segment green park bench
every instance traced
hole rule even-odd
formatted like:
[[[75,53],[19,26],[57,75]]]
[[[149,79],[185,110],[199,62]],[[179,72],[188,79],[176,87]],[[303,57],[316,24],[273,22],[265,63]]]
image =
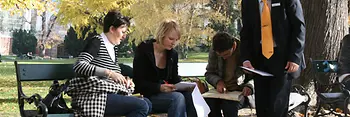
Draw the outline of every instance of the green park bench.
[[[47,106],[42,102],[43,97],[38,94],[33,94],[30,96],[28,96],[23,92],[22,87],[22,82],[26,82],[33,81],[31,82],[40,81],[46,81],[61,80],[65,80],[71,78],[73,78],[75,75],[74,71],[72,70],[73,66],[72,64],[21,64],[16,61],[13,63],[15,64],[17,81],[18,97],[18,102],[20,111],[20,115],[23,117],[39,116],[46,117],[73,117],[73,114],[48,114],[48,110]],[[37,108],[37,110],[25,110],[24,107],[25,103],[34,103],[34,104]],[[38,112],[40,111],[41,113]]]
[[[37,94],[26,95],[22,89],[22,82],[48,81],[59,80],[66,80],[75,77],[75,73],[72,69],[74,64],[22,64],[15,61],[16,75],[17,80],[18,98],[18,102],[20,111],[20,115],[24,117],[32,116],[53,117],[73,117],[73,114],[48,114],[48,109],[46,105],[42,101],[43,97],[41,95]],[[198,63],[199,65],[196,66],[201,69],[200,71],[196,70],[196,71],[191,70],[191,65],[193,68],[193,64],[197,64],[197,63],[179,63],[179,71],[180,75],[187,77],[197,77],[204,76],[205,69],[206,63]],[[122,71],[122,75],[132,76],[132,69],[123,64],[120,64]],[[25,103],[34,103],[36,110],[25,110],[24,107]],[[132,64],[128,64],[126,65],[132,66]],[[165,115],[164,114],[155,114],[158,115]],[[40,111],[42,113],[39,113],[39,109]]]
[[[23,117],[39,116],[46,117],[73,117],[73,114],[48,114],[48,110],[47,106],[43,103],[43,97],[38,94],[33,94],[30,96],[28,96],[23,92],[22,87],[22,82],[28,82],[33,81],[31,82],[40,81],[47,81],[62,80],[66,80],[75,77],[75,72],[71,69],[73,68],[73,64],[21,64],[16,61],[13,63],[15,64],[17,81],[18,97],[18,102],[20,111],[20,115]],[[37,110],[25,110],[24,107],[25,103],[34,103],[35,107],[37,107]],[[121,68],[125,70],[121,73],[124,74],[132,74],[132,71],[126,67],[122,64],[120,64]]]
[[[18,100],[20,111],[21,116],[25,117],[35,115],[39,115],[38,110],[24,110],[24,102],[34,103],[37,108],[42,111],[41,116],[46,117],[73,117],[73,114],[48,114],[48,110],[46,106],[42,101],[42,97],[38,94],[34,94],[29,97],[23,93],[22,88],[22,81],[45,81],[62,80],[66,80],[75,77],[74,71],[72,70],[73,64],[20,64],[15,60],[16,74],[17,78],[18,96]],[[206,72],[206,67],[207,63],[178,63],[179,70],[178,72],[181,77],[204,77],[204,73]],[[295,92],[302,95],[306,96],[305,100],[303,100],[301,104],[307,109],[302,113],[306,115],[306,110],[307,110],[310,99],[308,95],[301,86],[293,86],[293,89],[296,89]],[[132,76],[132,68],[127,66],[132,66],[132,64],[120,64],[122,71],[122,75]],[[167,115],[162,113],[160,114],[151,114],[162,117]],[[296,106],[294,105],[293,109]]]

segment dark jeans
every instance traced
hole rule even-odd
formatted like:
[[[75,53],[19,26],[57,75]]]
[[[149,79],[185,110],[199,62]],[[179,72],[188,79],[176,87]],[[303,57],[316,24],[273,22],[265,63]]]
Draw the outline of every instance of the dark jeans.
[[[259,76],[254,79],[255,89],[255,100],[257,115],[259,117],[287,117],[288,112],[290,91],[291,89],[292,78],[288,78],[287,74],[285,77],[259,77]]]
[[[168,93],[161,93],[149,97],[150,101],[152,102],[153,112],[158,113],[162,113],[166,112],[168,113],[168,117],[197,117],[197,114],[195,108],[193,104],[192,95],[191,97],[191,92],[172,92]]]
[[[223,112],[224,117],[238,117],[238,111],[242,106],[243,105],[239,103],[241,102],[236,101],[220,99],[212,98],[205,98],[206,103],[207,103],[210,108],[211,112],[209,113],[208,117],[222,117],[221,109]]]
[[[109,94],[108,93],[107,98],[105,113],[106,116],[117,116],[136,117],[147,117],[152,108],[152,105],[148,98],[141,98],[129,96],[125,96],[116,94]]]

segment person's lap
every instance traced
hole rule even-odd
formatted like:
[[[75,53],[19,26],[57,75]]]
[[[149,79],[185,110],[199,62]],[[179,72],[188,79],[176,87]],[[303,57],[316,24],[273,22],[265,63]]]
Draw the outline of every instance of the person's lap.
[[[128,115],[131,113],[139,113],[136,115],[146,116],[148,115],[150,110],[152,109],[152,105],[148,98],[141,98],[130,96],[126,96],[115,94],[108,94],[107,97],[105,113],[105,115],[109,116],[114,115],[114,116],[117,115],[119,116],[124,115]],[[134,114],[133,116],[135,116]]]
[[[157,113],[168,113],[168,117],[186,117],[187,115],[190,116],[197,116],[193,105],[192,97],[190,97],[190,94],[192,93],[184,92],[171,92],[169,93],[160,93],[156,95],[154,95],[150,97],[149,98],[152,103],[152,108],[153,106],[152,112]],[[188,114],[185,113],[187,112]]]

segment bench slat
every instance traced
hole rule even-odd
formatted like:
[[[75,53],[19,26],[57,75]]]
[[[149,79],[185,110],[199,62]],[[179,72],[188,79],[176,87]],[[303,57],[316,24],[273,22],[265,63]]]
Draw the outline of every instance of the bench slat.
[[[74,114],[48,114],[48,116],[46,117],[74,117]]]
[[[57,80],[61,80],[73,78],[75,75],[74,71],[73,70],[73,64],[19,64],[17,65],[16,66],[18,71],[16,71],[20,81],[35,81],[52,80],[56,79]]]

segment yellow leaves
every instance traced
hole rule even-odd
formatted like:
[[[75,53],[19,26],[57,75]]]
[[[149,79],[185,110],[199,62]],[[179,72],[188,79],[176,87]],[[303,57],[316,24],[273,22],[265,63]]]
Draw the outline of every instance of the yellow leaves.
[[[37,10],[39,15],[43,12],[46,11],[47,11],[51,12],[55,14],[56,2],[51,0],[2,0],[1,2],[0,0],[0,5],[2,10],[6,10],[10,12],[10,14],[17,14],[21,15],[25,12],[29,10],[33,10],[33,9]]]
[[[180,44],[192,46],[195,45],[198,39],[205,38],[211,36],[215,33],[212,29],[208,27],[209,19],[222,20],[228,20],[218,12],[205,6],[210,0],[140,0],[132,5],[130,11],[134,21],[135,25],[134,31],[130,34],[131,40],[135,40],[136,45],[141,41],[149,38],[150,35],[155,35],[156,29],[160,23],[165,19],[171,18],[176,20],[180,25],[181,30],[181,34]]]
[[[81,32],[83,28],[81,27],[85,27],[89,26],[96,27],[97,32],[102,32],[102,25],[100,21],[98,21],[100,17],[101,18],[110,10],[115,9],[120,10],[122,14],[126,15],[130,14],[129,11],[130,5],[133,4],[133,0],[60,0],[59,4],[58,5],[59,8],[58,17],[59,22],[64,25],[71,25],[75,28],[74,29],[78,34],[78,38],[82,37]]]

